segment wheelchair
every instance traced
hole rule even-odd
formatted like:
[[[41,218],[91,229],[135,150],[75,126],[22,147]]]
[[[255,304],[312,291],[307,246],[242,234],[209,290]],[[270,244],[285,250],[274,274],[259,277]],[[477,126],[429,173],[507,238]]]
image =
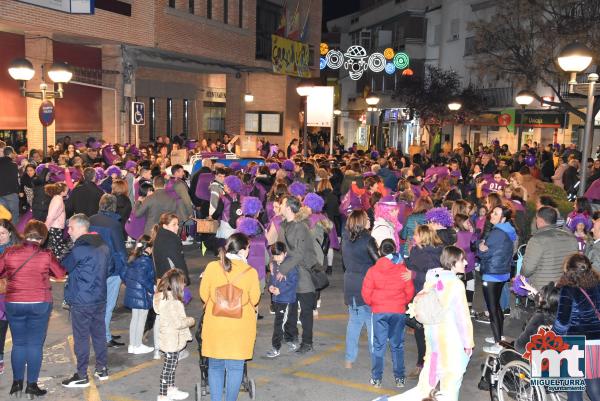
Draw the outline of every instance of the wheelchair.
[[[515,351],[510,344],[504,342],[500,343],[505,347],[498,355],[488,355],[485,361],[482,365],[482,372],[480,381],[478,387],[480,390],[489,391],[491,401],[562,401],[566,400],[566,394],[547,392],[543,386],[532,386],[530,382],[531,374],[531,368],[529,362],[522,358],[521,354]]]

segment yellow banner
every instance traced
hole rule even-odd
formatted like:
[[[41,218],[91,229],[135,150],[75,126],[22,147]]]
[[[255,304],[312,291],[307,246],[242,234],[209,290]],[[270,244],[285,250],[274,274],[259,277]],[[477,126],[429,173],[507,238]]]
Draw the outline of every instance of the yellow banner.
[[[309,66],[309,48],[307,44],[287,39],[276,35],[272,35],[272,56],[273,72],[280,74],[306,78],[311,77]]]

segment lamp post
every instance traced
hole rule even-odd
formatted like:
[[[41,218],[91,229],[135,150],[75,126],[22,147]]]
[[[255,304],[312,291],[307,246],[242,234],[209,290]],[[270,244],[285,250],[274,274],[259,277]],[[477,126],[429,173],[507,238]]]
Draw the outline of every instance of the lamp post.
[[[452,100],[447,104],[448,108],[451,112],[455,112],[459,111],[462,107],[462,103],[458,100],[454,99],[456,100]],[[454,126],[453,124],[452,139],[451,143],[453,147],[454,146],[453,142],[454,138]],[[440,138],[440,142],[441,144],[441,140]]]
[[[305,98],[304,109],[304,116],[303,121],[304,125],[303,132],[303,153],[304,157],[308,157],[308,149],[307,144],[308,140],[307,127],[307,116],[308,96],[313,87],[313,86],[307,83],[302,83],[296,88],[298,95]]]
[[[57,62],[53,63],[48,71],[48,76],[53,83],[52,90],[48,90],[48,86],[45,81],[44,74],[44,65],[42,65],[42,80],[39,91],[27,91],[26,87],[26,83],[34,77],[35,71],[31,62],[26,59],[22,58],[13,60],[9,66],[8,71],[10,76],[19,83],[20,92],[22,96],[42,100],[42,107],[47,99],[54,99],[63,98],[64,94],[63,84],[68,83],[71,79],[73,74],[68,64],[61,62]],[[47,124],[42,123],[43,129],[43,157],[46,158],[47,154]]]
[[[522,142],[523,127],[523,123],[525,112],[526,107],[530,105],[534,100],[536,95],[532,92],[527,90],[522,90],[516,95],[515,99],[516,103],[521,106],[521,112],[519,128],[518,137],[517,139],[518,141],[517,151],[519,152],[521,148]]]
[[[375,106],[379,104],[380,100],[381,99],[372,92],[370,92],[365,99],[365,101],[369,107],[366,109],[369,113],[369,148],[373,142],[377,145],[375,136],[373,132],[373,125],[374,113],[378,110]]]
[[[571,43],[562,49],[557,59],[557,63],[562,70],[570,74],[569,87],[569,92],[572,93],[576,92],[576,86],[587,87],[587,106],[582,155],[581,177],[578,192],[578,196],[583,196],[585,192],[588,175],[587,166],[587,161],[590,155],[590,148],[592,143],[593,127],[593,109],[595,93],[595,85],[599,78],[598,74],[593,73],[588,75],[588,83],[578,85],[576,78],[577,73],[582,72],[588,68],[592,61],[592,52],[584,45],[577,43]]]
[[[332,130],[330,138],[330,155],[334,155],[333,154],[334,137],[337,137],[339,126],[339,120],[340,116],[342,113],[342,111],[338,109],[335,109],[333,113],[334,115],[334,127],[332,127]]]

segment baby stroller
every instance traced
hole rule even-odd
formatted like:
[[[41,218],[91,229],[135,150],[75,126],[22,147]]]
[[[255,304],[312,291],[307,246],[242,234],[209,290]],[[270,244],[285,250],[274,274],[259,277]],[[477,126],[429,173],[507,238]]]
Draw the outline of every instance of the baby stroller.
[[[202,344],[202,340],[201,336],[202,330],[204,309],[202,309],[202,314],[199,319],[197,329],[195,333],[195,337],[198,344],[200,376],[200,382],[196,383],[195,392],[196,401],[201,401],[203,397],[210,394],[208,384],[208,358],[201,355]],[[247,392],[251,400],[256,399],[256,388],[254,379],[248,379],[247,368],[247,360],[244,364],[244,368],[242,381],[240,391]]]

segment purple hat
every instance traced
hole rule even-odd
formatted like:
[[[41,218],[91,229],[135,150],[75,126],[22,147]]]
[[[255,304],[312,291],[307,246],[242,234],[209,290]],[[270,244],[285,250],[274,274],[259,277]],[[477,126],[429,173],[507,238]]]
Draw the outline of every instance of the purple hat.
[[[300,182],[294,182],[288,188],[290,193],[294,196],[304,196],[306,193],[306,189],[307,191],[306,185]]]
[[[192,150],[196,148],[197,146],[197,140],[193,139],[190,139],[186,141],[185,146],[188,150]]]
[[[287,171],[292,172],[290,171],[294,171],[295,167],[295,165],[293,161],[288,159],[282,162],[282,168]]]
[[[523,276],[521,275],[517,275],[513,281],[511,288],[512,292],[516,294],[518,296],[526,296],[528,295],[528,291],[520,286],[524,285],[523,284]]]
[[[141,153],[139,149],[135,145],[131,145],[128,150],[128,152],[132,155],[136,157],[140,157],[141,155]]]
[[[121,176],[121,169],[117,166],[110,166],[105,170],[105,174],[108,176],[112,176],[110,175],[115,174],[120,178]]]
[[[35,173],[36,175],[40,175],[45,168],[47,168],[47,164],[45,163],[41,163],[43,164],[39,164],[35,169]]]
[[[100,149],[101,147],[101,145],[99,141],[93,141],[89,146],[89,148],[94,149]]]
[[[452,177],[456,177],[461,178],[462,176],[461,172],[458,170],[454,170],[450,172],[450,176]]]
[[[95,168],[96,174],[96,181],[100,181],[102,179],[106,177],[104,170],[102,167],[97,167]]]
[[[125,166],[125,170],[136,169],[137,167],[137,163],[131,160],[130,160],[126,162]]]
[[[323,198],[315,193],[311,192],[305,196],[303,203],[303,205],[309,207],[312,211],[314,213],[320,213],[322,210],[324,206],[324,202]]]
[[[242,181],[236,176],[231,175],[224,178],[224,184],[233,192],[237,194],[239,194],[242,189]]]
[[[364,172],[362,175],[364,178],[369,177],[375,176],[376,175],[375,173],[371,171],[366,171],[368,172]]]
[[[262,209],[262,203],[258,197],[248,196],[243,198],[241,205],[243,215],[248,216],[256,216]]]
[[[248,236],[253,236],[260,233],[260,227],[259,223],[256,219],[249,217],[239,217],[237,220],[237,231],[244,234]]]
[[[378,157],[379,159],[379,152],[377,151],[372,151],[370,157],[371,155],[371,159],[376,160]]]
[[[590,231],[593,226],[593,223],[591,219],[587,214],[581,213],[576,213],[569,221],[568,228],[573,232],[575,232],[578,224],[584,224],[585,228],[586,231]]]
[[[451,212],[447,208],[443,207],[439,207],[428,210],[425,215],[426,221],[429,223],[437,223],[447,228],[452,227],[454,223],[453,218]]]
[[[278,170],[280,167],[278,163],[273,162],[268,165],[270,171],[271,170]]]

